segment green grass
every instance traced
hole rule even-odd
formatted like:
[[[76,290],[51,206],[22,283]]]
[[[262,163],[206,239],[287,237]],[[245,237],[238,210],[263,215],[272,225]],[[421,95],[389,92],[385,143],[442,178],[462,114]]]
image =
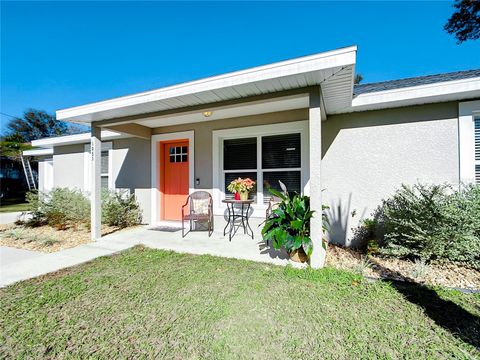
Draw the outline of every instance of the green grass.
[[[25,199],[21,198],[23,199],[2,199],[0,203],[0,213],[10,212],[14,212],[27,211],[28,209],[28,203],[25,202]]]
[[[20,283],[0,290],[0,357],[9,358],[203,358],[284,359],[427,358],[474,358],[480,356],[480,296],[463,294],[459,292],[380,282],[370,283],[351,273],[327,268],[320,270],[297,270],[252,262],[207,256],[187,255],[138,247],[115,256],[101,258],[87,264],[52,275]]]

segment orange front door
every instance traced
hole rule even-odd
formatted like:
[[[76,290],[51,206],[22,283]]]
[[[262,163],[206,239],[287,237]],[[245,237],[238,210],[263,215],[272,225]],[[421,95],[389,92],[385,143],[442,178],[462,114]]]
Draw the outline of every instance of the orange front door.
[[[166,220],[181,220],[181,207],[185,202],[189,192],[189,146],[188,141],[165,142],[163,145],[163,187],[163,218]]]

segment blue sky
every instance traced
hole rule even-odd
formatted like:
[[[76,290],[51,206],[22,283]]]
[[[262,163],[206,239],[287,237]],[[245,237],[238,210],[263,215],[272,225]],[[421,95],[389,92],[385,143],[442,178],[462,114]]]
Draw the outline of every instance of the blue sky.
[[[443,72],[480,68],[480,41],[457,45],[454,38],[444,32],[443,26],[452,12],[452,2],[384,2],[264,2],[260,3],[246,2],[175,2],[1,2],[1,112],[16,116],[29,107],[53,111],[63,108],[146,90],[217,74],[347,46],[358,45],[357,69],[364,77],[364,83]],[[9,118],[2,115],[2,125]]]

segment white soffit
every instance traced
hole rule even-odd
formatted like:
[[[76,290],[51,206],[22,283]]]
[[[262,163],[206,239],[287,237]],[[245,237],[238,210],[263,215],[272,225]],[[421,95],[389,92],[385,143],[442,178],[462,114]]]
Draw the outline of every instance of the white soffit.
[[[56,115],[58,120],[86,123],[103,120],[199,105],[205,105],[221,101],[236,99],[316,85],[321,85],[323,92],[327,113],[350,106],[352,98],[353,78],[357,46],[350,47],[252,68],[158,89],[80,106],[57,111]]]
[[[372,110],[415,105],[430,103],[479,98],[480,96],[480,77],[443,82],[435,83],[424,85],[360,94],[352,100],[352,106],[334,111],[331,113],[342,113]]]
[[[269,100],[242,103],[230,106],[216,107],[207,108],[212,114],[207,117],[203,116],[202,111],[193,111],[175,114],[149,118],[144,120],[136,120],[135,123],[152,128],[158,127],[175,125],[189,123],[194,123],[246,116],[297,109],[308,108],[309,102],[308,94],[301,94],[292,96],[276,98]]]

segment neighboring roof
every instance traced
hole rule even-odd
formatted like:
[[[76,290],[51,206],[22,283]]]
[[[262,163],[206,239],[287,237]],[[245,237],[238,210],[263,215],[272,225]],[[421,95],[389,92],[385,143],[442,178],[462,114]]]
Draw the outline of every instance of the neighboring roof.
[[[140,93],[56,111],[57,120],[86,123],[129,116],[133,116],[169,110],[184,109],[191,106],[205,105],[209,107],[212,103],[243,98],[322,84],[326,112],[334,111],[350,105],[352,100],[353,76],[354,78],[357,46],[353,46],[345,48],[311,55],[211,77]]]
[[[52,155],[53,153],[53,148],[38,148],[40,149],[36,149],[26,150],[22,152],[23,156],[43,156]]]
[[[384,91],[409,87],[438,83],[471,78],[480,77],[480,69],[474,69],[472,70],[460,71],[454,72],[423,76],[407,78],[373,83],[359,84],[354,85],[354,96],[366,93]]]
[[[31,143],[33,147],[44,148],[52,148],[55,146],[71,145],[76,144],[81,144],[90,142],[91,134],[89,132],[85,133],[64,136],[44,138],[32,141]],[[106,130],[101,130],[101,136],[102,140],[109,140],[127,137],[126,135],[117,132]],[[23,155],[27,155],[25,151]]]

